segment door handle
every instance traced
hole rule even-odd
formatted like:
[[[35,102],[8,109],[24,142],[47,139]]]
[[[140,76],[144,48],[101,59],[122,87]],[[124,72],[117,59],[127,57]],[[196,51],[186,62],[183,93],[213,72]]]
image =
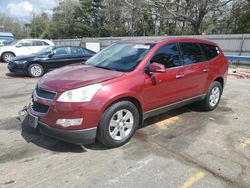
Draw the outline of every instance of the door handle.
[[[203,72],[208,72],[209,70],[209,68],[205,68],[204,67]]]
[[[178,78],[184,78],[186,76],[183,74],[177,74],[176,77],[176,78],[180,79]]]

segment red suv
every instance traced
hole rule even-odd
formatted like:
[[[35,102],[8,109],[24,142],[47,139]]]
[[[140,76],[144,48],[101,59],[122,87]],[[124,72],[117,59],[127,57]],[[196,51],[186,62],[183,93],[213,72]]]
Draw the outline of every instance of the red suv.
[[[39,128],[41,133],[68,142],[76,144],[84,145],[92,143],[97,139],[102,143],[108,147],[116,147],[128,142],[135,132],[138,126],[147,118],[184,105],[195,102],[199,103],[203,110],[207,111],[214,110],[218,104],[225,85],[228,67],[228,61],[224,56],[220,48],[214,43],[204,40],[188,38],[168,38],[160,41],[150,40],[128,40],[119,42],[106,48],[88,60],[84,65],[68,66],[51,72],[45,75],[39,80],[36,88],[34,91],[31,104],[21,112],[20,117],[28,124],[34,128]]]

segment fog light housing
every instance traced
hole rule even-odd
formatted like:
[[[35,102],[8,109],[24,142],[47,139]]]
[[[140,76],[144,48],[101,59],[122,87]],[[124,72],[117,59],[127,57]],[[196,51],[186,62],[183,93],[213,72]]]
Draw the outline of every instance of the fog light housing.
[[[79,118],[75,119],[58,119],[56,122],[56,124],[61,126],[64,127],[77,126],[82,124],[83,120],[82,118]]]

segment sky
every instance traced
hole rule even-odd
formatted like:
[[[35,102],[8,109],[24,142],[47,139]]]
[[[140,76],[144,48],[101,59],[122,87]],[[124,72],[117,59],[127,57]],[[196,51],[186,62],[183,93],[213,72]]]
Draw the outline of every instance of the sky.
[[[56,7],[58,4],[58,0],[0,0],[0,14],[4,14],[11,17],[20,19],[21,20],[25,22],[30,22],[31,18],[32,18],[32,14],[38,14],[44,12],[50,15],[52,15],[52,9]]]

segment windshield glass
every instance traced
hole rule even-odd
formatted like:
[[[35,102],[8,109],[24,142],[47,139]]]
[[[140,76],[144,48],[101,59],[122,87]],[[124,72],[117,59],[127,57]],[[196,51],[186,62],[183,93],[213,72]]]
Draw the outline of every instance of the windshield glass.
[[[121,43],[117,43],[106,48],[98,53],[87,61],[85,64],[101,68],[114,70],[122,72],[128,72],[133,70],[140,62],[153,46],[153,44],[135,44]]]
[[[48,55],[53,49],[53,47],[47,47],[45,48],[44,48],[38,52],[37,53],[37,54],[42,55]]]
[[[17,44],[18,41],[14,41],[9,44],[8,45],[8,46],[12,46]]]

